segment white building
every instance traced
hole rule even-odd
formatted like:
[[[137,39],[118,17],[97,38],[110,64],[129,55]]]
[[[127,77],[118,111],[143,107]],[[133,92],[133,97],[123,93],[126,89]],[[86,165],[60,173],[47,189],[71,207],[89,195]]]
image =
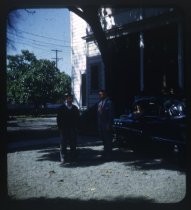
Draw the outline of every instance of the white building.
[[[90,107],[96,103],[98,99],[98,89],[104,89],[105,86],[104,81],[104,70],[103,63],[101,57],[100,52],[95,42],[93,41],[86,42],[86,39],[83,37],[86,37],[88,33],[91,33],[90,27],[88,25],[84,20],[75,14],[71,12],[70,14],[71,32],[72,57],[72,87],[73,93],[75,97],[75,101],[79,108],[83,108]],[[105,30],[111,29],[112,25],[114,25],[113,18],[108,15],[105,17],[107,23]],[[107,9],[107,14],[111,13],[110,9]]]
[[[72,66],[72,87],[73,93],[75,97],[75,102],[79,108],[80,107],[82,106],[82,98],[81,94],[82,84],[82,78],[83,76],[86,72],[86,42],[82,37],[86,35],[86,29],[87,25],[85,21],[75,14],[71,12],[70,15],[71,33],[71,37],[72,57],[72,62],[71,60]]]
[[[133,41],[133,46],[138,46],[137,51],[133,58],[136,56],[138,65],[133,67],[133,72],[137,71],[137,75],[134,81],[138,82],[137,87],[134,93],[140,92],[150,88],[149,84],[150,80],[149,76],[153,74],[152,70],[154,66],[157,70],[156,62],[160,63],[160,59],[156,55],[152,64],[148,63],[151,55],[148,50],[144,52],[144,44],[147,42],[147,47],[155,47],[157,51],[165,52],[165,48],[169,46],[168,41],[161,40],[161,45],[157,46],[160,41],[157,36],[156,39],[149,43],[149,42],[156,30],[160,30],[156,28],[161,26],[167,26],[168,32],[163,31],[163,36],[167,36],[171,41],[171,32],[170,25],[171,22],[177,24],[178,36],[178,42],[176,43],[176,38],[172,39],[174,40],[173,44],[178,46],[178,55],[173,57],[176,68],[177,68],[176,75],[177,75],[172,84],[169,82],[170,86],[179,86],[180,88],[183,86],[182,65],[181,35],[178,24],[178,18],[174,17],[174,9],[170,8],[148,8],[143,9],[139,8],[130,9],[120,8],[116,9],[102,8],[101,13],[101,21],[103,29],[107,32],[107,38],[115,41],[117,44],[119,40],[126,40],[120,49],[125,55],[123,62],[132,62],[128,54],[126,54],[126,44],[129,38],[129,35],[137,33],[139,38],[135,41]],[[85,21],[77,15],[72,12],[70,14],[71,34],[72,56],[72,88],[76,103],[79,108],[89,108],[97,102],[98,98],[98,90],[104,88],[105,88],[104,67],[99,50],[96,44],[95,40],[87,38],[91,33],[91,29]],[[159,69],[161,72],[158,84],[159,90],[162,83],[166,84],[166,79],[168,76],[168,81],[172,80],[171,74],[174,74],[173,65],[165,63],[163,64],[170,67],[165,67],[168,72]],[[121,78],[127,77],[128,67],[122,73]],[[133,89],[133,86],[125,86],[125,90]],[[128,85],[130,81],[125,79],[124,83]],[[153,81],[152,85],[156,85],[156,81]],[[120,91],[120,78],[118,84]],[[174,34],[177,33],[175,28]],[[164,19],[160,17],[164,15]],[[144,35],[146,42],[144,42]],[[169,71],[171,68],[173,72]]]

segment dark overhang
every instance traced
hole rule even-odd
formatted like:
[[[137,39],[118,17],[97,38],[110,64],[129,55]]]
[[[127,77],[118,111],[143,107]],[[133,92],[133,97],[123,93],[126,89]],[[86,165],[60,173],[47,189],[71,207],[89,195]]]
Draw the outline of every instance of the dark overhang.
[[[126,24],[121,26],[117,26],[113,28],[106,31],[106,35],[108,39],[115,37],[118,37],[129,34],[144,31],[153,28],[159,27],[163,25],[167,25],[171,23],[180,21],[181,20],[181,16],[179,12],[176,10],[172,10],[174,11],[170,11],[167,13],[156,16],[151,17],[140,20]],[[82,37],[84,39],[88,42],[96,40],[93,33],[86,36]]]

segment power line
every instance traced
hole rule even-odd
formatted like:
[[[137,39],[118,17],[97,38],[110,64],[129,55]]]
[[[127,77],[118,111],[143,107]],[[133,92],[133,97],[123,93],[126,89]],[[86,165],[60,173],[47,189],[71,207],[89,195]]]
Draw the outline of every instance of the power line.
[[[37,49],[41,50],[42,51],[47,53],[45,54],[49,53],[51,53],[47,51],[52,49],[49,48],[49,46],[48,49],[46,49],[47,47],[46,48],[38,47],[41,46],[34,43],[32,43],[26,42],[28,43],[18,40],[17,43],[27,46]],[[63,53],[68,55],[70,52],[64,51]],[[9,41],[14,43],[14,40],[10,39],[9,40]]]
[[[17,43],[18,43],[28,46],[38,49],[42,50],[46,52],[47,52],[48,48],[49,49],[51,48],[48,46],[43,45],[35,43],[31,43],[18,40],[17,39]],[[67,53],[66,48],[63,53],[70,54],[70,51],[68,51]],[[15,41],[13,39],[9,38],[9,42],[10,40],[13,44]],[[45,47],[47,48],[42,48],[39,46]],[[85,55],[86,55],[86,53],[82,53]],[[73,47],[75,47],[74,45]]]
[[[21,39],[30,40],[34,42],[38,42],[42,43],[41,45],[41,47],[43,43],[47,45],[47,44],[50,45],[54,45],[56,46],[70,48],[75,47],[75,45],[78,45],[79,41],[75,41],[73,42],[73,46],[70,45],[72,44],[66,45],[55,44],[53,43],[40,41],[33,39],[31,39],[27,37],[25,37],[21,35],[16,34],[9,32],[7,33],[14,36],[16,36]],[[51,39],[56,40],[64,42],[65,42],[67,41],[52,38],[48,38]],[[46,38],[46,37],[38,35],[35,36],[39,36],[42,37]],[[32,33],[24,32],[30,34]],[[68,43],[70,43],[69,40]],[[21,29],[20,31],[22,31]]]
[[[21,30],[22,29],[17,29],[17,32],[21,31],[19,32],[23,33],[28,34],[30,35],[39,37],[48,39],[52,40],[59,41],[67,43],[70,43],[70,41],[62,40],[63,39],[58,39],[46,36],[44,36],[37,34],[25,31]],[[14,34],[14,35],[19,36],[18,34]],[[10,33],[9,29],[8,32],[9,33]],[[75,42],[78,43],[78,41]],[[71,47],[70,45],[69,47]]]
[[[56,55],[56,57],[51,59],[55,59],[56,61],[56,67],[57,69],[58,60],[62,59],[63,58],[58,58],[57,54],[59,53],[57,52],[62,52],[62,51],[55,49],[51,50],[54,51],[55,51]]]
[[[49,37],[36,34],[27,32],[19,29],[17,30],[19,31],[23,33],[24,33],[35,36],[44,38],[58,41],[67,42],[69,42],[64,40],[63,40]]]
[[[46,45],[53,45],[62,47],[66,47],[71,48],[71,46],[56,44],[48,42],[40,41],[33,39],[27,38],[29,37],[24,37],[20,35],[16,35],[18,38],[28,40],[39,43],[43,43],[40,45],[42,46],[42,44]],[[7,33],[14,36],[14,34],[10,32]]]
[[[42,50],[47,52],[47,49],[39,47],[39,44],[38,47],[35,45],[38,45],[34,43],[30,43],[26,42],[28,43],[22,41],[18,41],[16,42],[27,46],[28,46],[38,49]],[[14,43],[14,40],[10,39],[9,40]],[[41,46],[43,46],[42,44]]]

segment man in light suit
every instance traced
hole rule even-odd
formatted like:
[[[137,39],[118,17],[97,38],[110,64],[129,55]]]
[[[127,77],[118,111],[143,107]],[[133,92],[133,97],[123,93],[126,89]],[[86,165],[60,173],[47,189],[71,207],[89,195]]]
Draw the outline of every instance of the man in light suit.
[[[98,130],[100,137],[103,141],[104,151],[103,157],[106,159],[110,159],[112,150],[112,131],[113,113],[113,109],[112,102],[107,95],[106,91],[104,90],[100,90],[99,93],[99,97],[100,99],[98,103],[97,115],[98,123]]]

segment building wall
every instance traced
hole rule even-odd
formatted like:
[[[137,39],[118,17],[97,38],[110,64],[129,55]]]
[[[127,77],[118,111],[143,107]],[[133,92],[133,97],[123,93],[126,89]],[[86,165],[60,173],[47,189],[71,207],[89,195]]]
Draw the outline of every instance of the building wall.
[[[87,80],[86,87],[87,92],[86,93],[87,103],[87,107],[91,107],[92,106],[96,103],[97,103],[98,99],[98,90],[100,89],[104,89],[105,85],[104,68],[102,60],[100,54],[95,55],[90,57],[87,57],[87,72],[86,76]],[[92,75],[92,70],[96,70],[91,67],[95,66],[94,67],[96,66],[98,70],[97,78],[94,77],[97,75],[93,74]],[[94,83],[97,82],[97,84],[96,88],[92,88],[92,80],[94,80]]]
[[[75,104],[79,107],[81,106],[81,82],[82,84],[81,75],[84,74],[86,71],[86,42],[83,38],[86,34],[86,29],[87,23],[81,18],[75,14],[71,12],[70,15],[71,34],[71,38],[72,56],[71,54],[72,71],[71,75],[72,79],[72,89],[74,96],[74,100]]]
[[[148,17],[153,17],[163,13],[169,12],[169,9],[153,10],[154,9],[142,10],[138,9],[138,10],[125,11],[121,10],[116,12],[114,10],[114,16],[111,20],[110,11],[104,10],[105,18],[107,18],[102,20],[103,28],[107,30],[112,28],[109,38],[114,40],[117,44],[118,48],[123,47],[114,56],[118,58],[113,60],[114,64],[116,62],[116,68],[121,73],[117,77],[114,71],[110,78],[115,81],[115,87],[113,91],[114,95],[113,98],[119,103],[122,108],[126,105],[126,101],[120,101],[118,98],[118,91],[123,90],[128,90],[127,93],[130,97],[135,94],[146,92],[146,87],[149,87],[148,93],[156,87],[155,89],[160,90],[161,86],[164,82],[162,80],[164,76],[162,74],[155,78],[150,86],[151,80],[145,79],[150,77],[150,73],[149,68],[154,69],[150,62],[146,66],[146,58],[154,54],[147,50],[147,48],[152,45],[157,45],[156,52],[161,51],[162,49],[160,34],[156,40],[153,41],[149,38],[144,44],[144,34],[151,33],[150,31],[157,31],[157,28],[162,24],[166,24],[166,22],[156,22],[156,17],[153,21],[148,21],[148,25],[145,27],[141,20]],[[72,79],[73,83],[72,87],[78,107],[82,107],[82,84],[81,79],[84,72],[86,76],[86,90],[84,96],[86,93],[86,100],[85,100],[87,108],[89,108],[97,102],[98,98],[98,89],[105,88],[104,79],[104,67],[99,50],[96,43],[97,42],[85,40],[86,35],[91,35],[91,30],[85,21],[75,14],[71,13],[72,52]],[[182,60],[182,55],[179,53],[181,46],[181,40],[179,37],[176,44],[174,44],[177,49],[175,57],[180,54],[181,62],[175,64],[178,66],[175,74],[179,77],[173,80],[175,84],[174,87],[178,83],[179,86],[183,87]],[[139,24],[135,24],[134,30],[128,33],[124,31],[130,28],[125,26],[128,23],[136,22],[140,20]],[[112,29],[114,25],[122,27],[120,26],[124,24],[124,27],[122,33],[116,34],[115,28]],[[160,55],[155,60],[156,66],[161,63],[164,64],[164,58],[161,62]],[[96,75],[92,72],[96,65],[98,65],[99,70],[99,74]],[[120,44],[126,36],[128,36],[126,44]],[[98,76],[98,84],[95,89],[95,82]],[[180,38],[180,33],[176,32],[176,33],[171,34],[176,37],[178,33]],[[120,68],[117,67],[120,60],[121,62]],[[140,31],[143,38],[140,40]],[[158,72],[162,73],[163,67]],[[168,14],[167,18],[170,18],[170,14]],[[153,24],[155,21],[158,25]],[[133,47],[129,46],[133,43]],[[127,100],[129,101],[128,97],[126,96]],[[135,54],[131,53],[135,51]],[[116,81],[118,77],[118,83]],[[92,81],[94,85],[92,87]],[[84,89],[84,83],[83,85],[83,91]],[[150,35],[146,36],[150,37]]]
[[[84,37],[88,34],[86,34],[88,27],[87,23],[83,20],[83,19],[71,12],[70,14],[71,30],[72,60],[72,89],[75,99],[75,104],[80,108],[84,108],[82,102],[82,97],[86,97],[86,107],[90,107],[95,104],[98,100],[98,89],[104,88],[104,73],[102,60],[100,54],[100,52],[95,42],[93,41],[86,43],[86,40],[82,37]],[[91,77],[91,66],[93,65],[98,65],[99,67],[99,76],[98,74],[99,84],[97,90],[92,90],[91,87],[91,83],[92,79],[96,79]],[[86,86],[86,96],[83,96],[82,92],[82,74],[86,73],[86,84],[83,84],[84,85]]]

